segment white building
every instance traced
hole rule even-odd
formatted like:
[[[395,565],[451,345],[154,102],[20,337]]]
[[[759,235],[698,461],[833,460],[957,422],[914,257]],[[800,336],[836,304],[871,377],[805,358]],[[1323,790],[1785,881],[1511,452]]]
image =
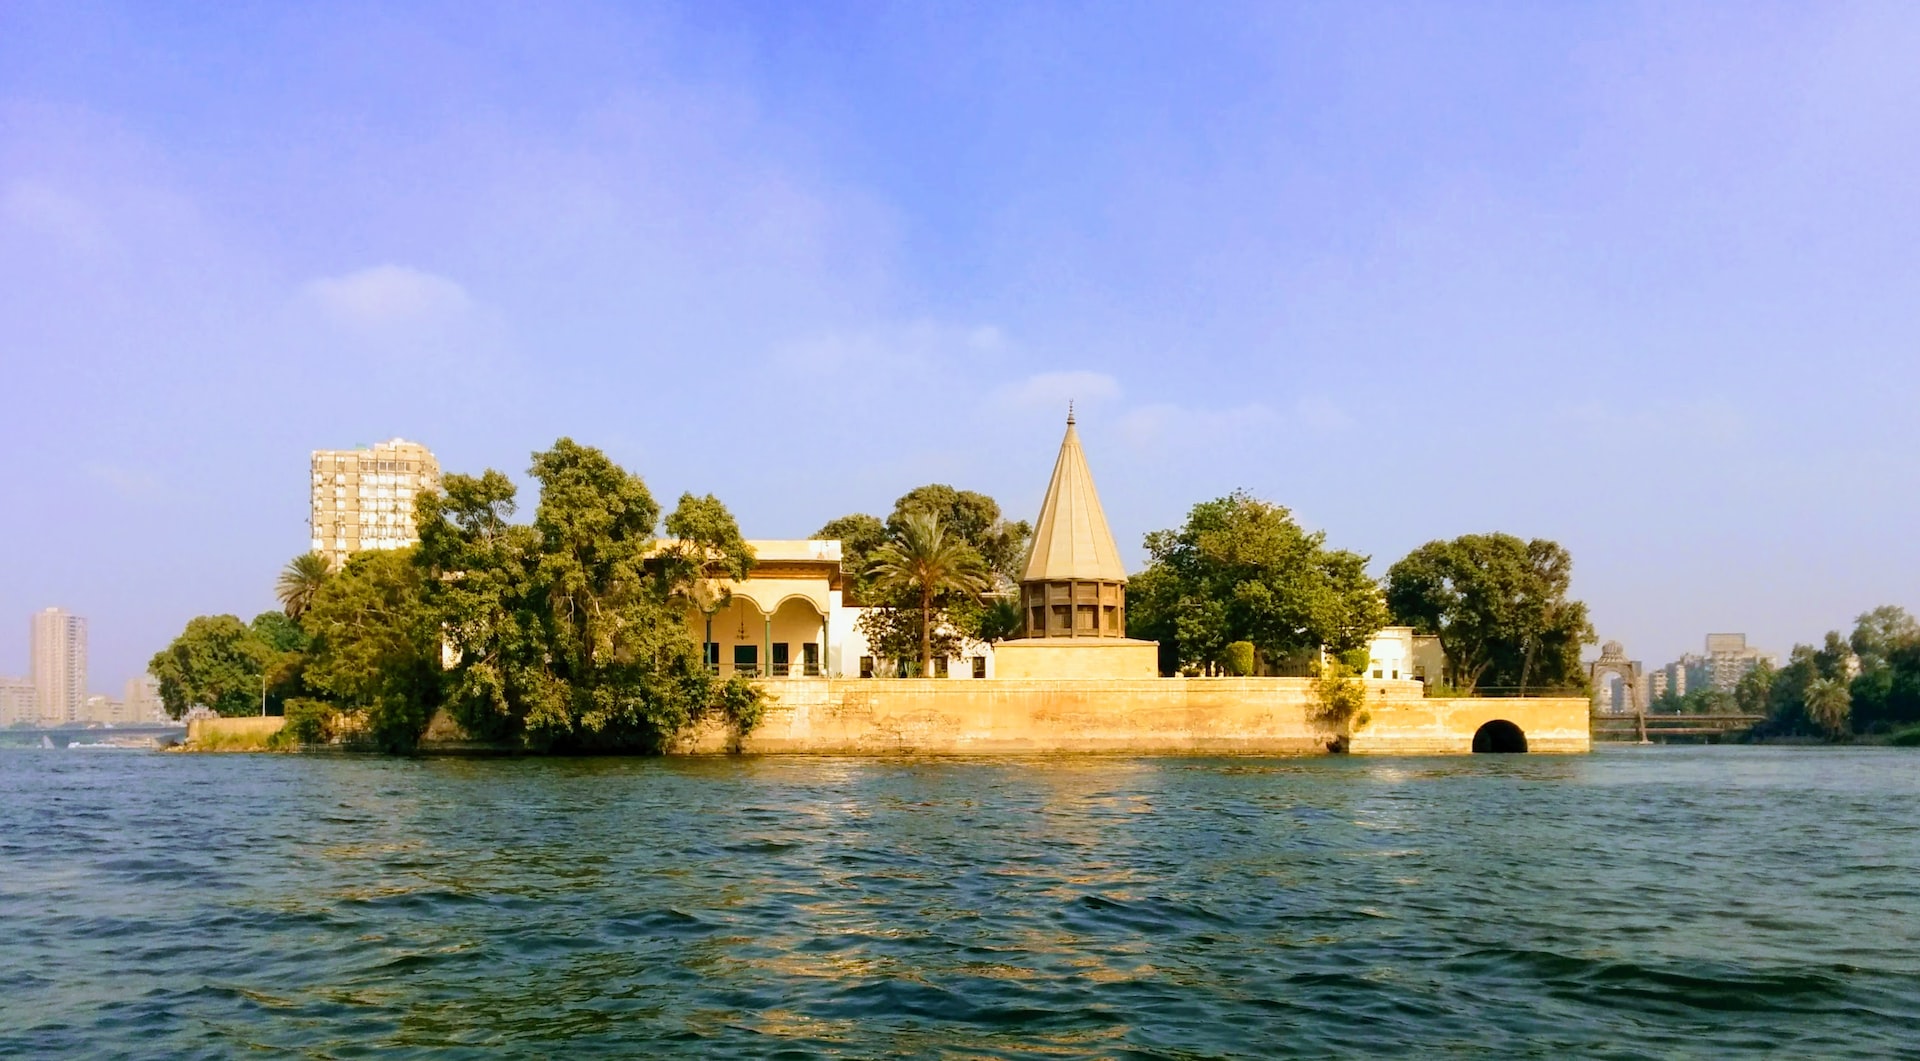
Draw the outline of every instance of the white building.
[[[31,679],[27,678],[0,676],[0,727],[38,723],[38,709],[35,688]]]
[[[73,722],[81,719],[87,688],[87,624],[84,618],[71,615],[58,608],[48,608],[33,616],[31,634],[31,660],[38,718],[43,723]]]
[[[418,541],[413,505],[420,491],[438,488],[441,473],[436,457],[423,445],[397,438],[365,448],[350,450],[315,450],[311,460],[310,547],[325,556],[337,570],[351,554],[366,549],[397,549]]]

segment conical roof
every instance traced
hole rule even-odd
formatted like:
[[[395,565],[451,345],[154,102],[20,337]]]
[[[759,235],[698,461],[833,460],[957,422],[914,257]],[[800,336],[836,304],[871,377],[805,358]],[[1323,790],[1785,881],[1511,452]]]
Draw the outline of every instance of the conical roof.
[[[1066,431],[1033,535],[1032,550],[1021,581],[1098,580],[1124,582],[1128,576],[1103,512],[1072,418],[1069,413]]]

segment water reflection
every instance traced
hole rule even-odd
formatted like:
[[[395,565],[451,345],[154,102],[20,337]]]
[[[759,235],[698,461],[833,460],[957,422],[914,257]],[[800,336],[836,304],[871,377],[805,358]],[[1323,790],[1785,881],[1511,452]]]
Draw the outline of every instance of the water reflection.
[[[0,891],[10,935],[0,957],[0,1055],[369,1051],[540,1056],[572,1051],[720,1056],[913,1053],[1018,1057],[1202,1054],[1685,1051],[1882,1055],[1900,1048],[1920,1009],[1920,901],[1908,884],[1920,866],[1914,761],[1866,751],[1801,754],[1702,749],[1568,759],[1424,760],[833,759],[477,761],[0,756]]]

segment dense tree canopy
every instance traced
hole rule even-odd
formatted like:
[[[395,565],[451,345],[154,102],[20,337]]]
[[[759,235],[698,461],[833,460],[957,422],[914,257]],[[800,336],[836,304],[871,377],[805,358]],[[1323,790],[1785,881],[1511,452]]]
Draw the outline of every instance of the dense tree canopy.
[[[1388,570],[1386,601],[1394,621],[1440,638],[1448,660],[1449,682],[1458,690],[1510,693],[1585,686],[1580,649],[1595,640],[1585,604],[1568,598],[1572,569],[1571,555],[1555,542],[1496,533],[1468,535],[1421,546]]]
[[[260,715],[265,678],[277,654],[254,630],[233,615],[200,616],[190,620],[181,634],[150,660],[148,670],[157,682],[159,695],[169,715],[177,719],[192,706],[204,706],[224,716]]]
[[[418,519],[430,604],[459,659],[448,673],[447,705],[453,716],[475,734],[543,749],[656,749],[712,706],[752,701],[742,690],[721,689],[685,632],[683,601],[702,577],[744,574],[752,559],[730,517],[714,498],[683,497],[672,526],[703,545],[658,548],[652,534],[661,512],[643,482],[596,450],[561,438],[551,450],[536,454],[530,471],[542,490],[531,528],[509,525],[515,493],[504,475],[446,476],[443,499],[431,498]]]
[[[812,536],[817,539],[836,539],[842,542],[842,563],[848,579],[847,599],[870,607],[860,627],[875,655],[896,661],[919,660],[924,669],[929,644],[933,658],[952,656],[966,639],[991,641],[1015,635],[1022,628],[1019,607],[1013,597],[1030,542],[1031,526],[1025,521],[1006,521],[997,502],[987,495],[942,484],[926,484],[900,496],[886,520],[868,514],[853,514],[830,521]],[[976,588],[947,583],[935,591],[930,615],[918,590],[896,579],[881,586],[879,557],[883,550],[900,547],[913,534],[908,525],[918,515],[931,516],[938,525],[944,548],[959,548],[977,558],[982,580]]]
[[[1146,536],[1150,565],[1128,583],[1128,634],[1160,642],[1163,668],[1221,665],[1231,642],[1249,641],[1268,665],[1300,660],[1325,647],[1337,653],[1363,646],[1387,619],[1378,587],[1366,573],[1366,556],[1327,548],[1324,533],[1303,531],[1286,508],[1238,492],[1194,506],[1181,529],[1156,531]]]
[[[313,696],[338,709],[359,712],[374,743],[392,752],[411,749],[442,699],[440,631],[426,600],[426,582],[411,550],[365,552],[351,558],[345,568],[321,587],[301,617],[311,639],[302,678]]]
[[[1920,623],[1900,607],[1884,606],[1860,615],[1850,636],[1829,631],[1820,646],[1796,645],[1784,667],[1751,672],[1736,693],[1743,709],[1763,711],[1769,717],[1756,731],[1757,736],[1840,738],[1889,732],[1920,725]]]
[[[744,729],[758,716],[762,695],[744,678],[722,684],[708,672],[686,630],[686,608],[714,583],[746,576],[754,560],[729,512],[712,496],[685,495],[666,521],[667,543],[653,537],[662,513],[643,482],[594,449],[563,438],[531,461],[541,494],[531,524],[515,523],[516,488],[502,472],[444,476],[441,489],[416,497],[417,547],[360,553],[336,573],[298,557],[282,574],[279,589],[288,609],[261,615],[251,627],[230,616],[198,617],[151,665],[171,713],[202,703],[224,714],[257,714],[263,679],[270,711],[289,704],[289,733],[305,741],[350,731],[395,752],[414,748],[436,709],[443,707],[477,739],[535,750],[656,750],[696,719],[716,712]]]
[[[869,558],[875,588],[882,599],[911,601],[918,620],[918,657],[921,675],[931,674],[935,652],[935,625],[940,616],[940,602],[958,599],[975,601],[990,583],[986,563],[975,549],[956,534],[950,533],[934,510],[912,510],[891,530],[887,541]],[[865,631],[871,640],[884,628],[870,623]]]

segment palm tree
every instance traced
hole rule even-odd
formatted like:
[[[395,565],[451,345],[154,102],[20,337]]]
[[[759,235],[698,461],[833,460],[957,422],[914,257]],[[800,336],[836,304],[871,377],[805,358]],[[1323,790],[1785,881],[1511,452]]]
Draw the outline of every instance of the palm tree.
[[[1808,684],[1803,697],[1803,705],[1809,719],[1834,739],[1847,734],[1850,721],[1850,690],[1845,682],[1837,679],[1817,678]]]
[[[276,585],[276,594],[289,618],[298,620],[311,605],[320,588],[332,574],[330,563],[322,553],[308,552],[297,557],[288,563],[279,576]]]
[[[921,675],[931,674],[933,654],[932,635],[936,599],[947,593],[959,593],[976,600],[988,584],[988,571],[980,554],[958,536],[949,536],[934,513],[916,510],[906,514],[894,536],[873,553],[869,568],[877,589],[889,599],[898,600],[910,594],[917,598],[921,616]]]

